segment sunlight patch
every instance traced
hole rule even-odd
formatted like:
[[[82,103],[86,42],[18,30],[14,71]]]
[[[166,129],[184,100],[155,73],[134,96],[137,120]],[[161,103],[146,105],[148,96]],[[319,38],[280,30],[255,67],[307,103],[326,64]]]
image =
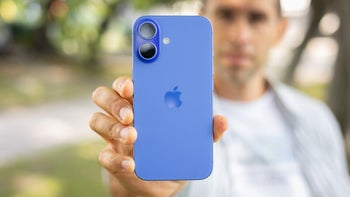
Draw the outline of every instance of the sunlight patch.
[[[46,176],[38,174],[20,174],[14,177],[13,183],[16,190],[14,197],[36,197],[41,196],[52,197],[56,197],[60,196],[62,190],[62,186],[60,182],[58,180],[51,177]]]

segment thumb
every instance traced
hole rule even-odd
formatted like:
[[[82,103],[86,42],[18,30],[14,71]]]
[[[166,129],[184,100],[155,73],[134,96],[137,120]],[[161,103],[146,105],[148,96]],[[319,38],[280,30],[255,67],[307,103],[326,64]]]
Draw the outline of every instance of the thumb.
[[[213,134],[214,142],[216,142],[220,140],[226,130],[227,130],[228,126],[228,122],[226,118],[226,117],[220,115],[216,115],[214,116],[213,125]]]

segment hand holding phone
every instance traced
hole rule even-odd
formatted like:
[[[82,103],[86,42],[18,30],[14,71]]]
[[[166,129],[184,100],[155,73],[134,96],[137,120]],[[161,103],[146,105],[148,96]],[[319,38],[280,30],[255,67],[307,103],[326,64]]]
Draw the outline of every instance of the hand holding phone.
[[[105,113],[95,112],[91,118],[90,123],[90,127],[106,141],[107,145],[101,152],[99,156],[99,164],[109,172],[110,189],[114,196],[143,196],[146,194],[153,197],[158,197],[171,196],[178,192],[184,186],[185,182],[181,181],[145,181],[141,180],[135,175],[134,170],[135,165],[133,158],[133,144],[136,140],[137,132],[132,126],[133,122],[132,98],[134,91],[133,81],[127,77],[119,77],[113,84],[113,88],[105,87],[100,87],[95,90],[92,96],[93,100]],[[214,125],[213,132],[214,142],[220,139],[227,126],[227,122],[224,117],[216,115],[213,119]],[[130,114],[127,114],[126,118],[122,119],[119,114],[124,107],[130,109]],[[130,128],[130,132],[122,138],[121,131],[126,128]],[[154,127],[157,127],[158,122],[154,122]],[[160,160],[163,158],[157,158]]]
[[[115,196],[130,196],[147,195],[156,197],[173,195],[179,191],[184,186],[185,182],[181,181],[144,181],[139,179],[134,172],[135,166],[133,151],[134,147],[134,143],[139,132],[133,127],[135,111],[133,111],[134,105],[133,95],[135,87],[132,80],[127,77],[120,77],[113,82],[113,87],[100,87],[95,90],[92,97],[94,102],[106,113],[98,112],[94,113],[90,121],[90,127],[106,141],[107,145],[101,152],[99,158],[99,164],[109,172],[110,189]],[[214,142],[219,140],[222,136],[227,127],[227,121],[223,116],[216,115],[213,119],[213,128],[211,131],[214,138]],[[129,111],[123,119],[120,114],[126,107]],[[161,122],[158,120],[152,122],[153,128],[157,128]],[[123,136],[122,131],[128,128],[130,132]],[[183,137],[186,141],[189,137],[184,135]],[[161,161],[164,158],[158,157],[157,160]],[[156,84],[163,83],[160,79]],[[195,144],[196,140],[191,142]]]

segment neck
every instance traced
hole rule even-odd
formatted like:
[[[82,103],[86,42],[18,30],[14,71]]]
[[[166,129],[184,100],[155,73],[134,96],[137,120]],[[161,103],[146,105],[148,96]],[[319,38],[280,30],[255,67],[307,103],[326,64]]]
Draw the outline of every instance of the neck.
[[[223,98],[232,100],[237,101],[251,101],[257,99],[263,95],[266,91],[268,88],[266,81],[263,76],[259,77],[254,77],[248,81],[247,81],[243,83],[238,83],[230,81],[220,79],[220,78],[214,76],[215,86],[214,84],[216,94],[221,97]]]

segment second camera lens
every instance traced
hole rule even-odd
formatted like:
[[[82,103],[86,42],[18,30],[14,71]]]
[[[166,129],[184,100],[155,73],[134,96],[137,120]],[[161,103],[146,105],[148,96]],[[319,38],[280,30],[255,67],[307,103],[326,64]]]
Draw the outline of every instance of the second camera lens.
[[[140,27],[139,32],[140,30],[140,34],[143,38],[147,39],[150,39],[154,37],[156,33],[156,29],[155,25],[149,22],[147,22],[143,23]]]
[[[155,58],[156,52],[157,54],[156,47],[151,43],[146,43],[144,44],[140,47],[139,52],[142,58],[145,58],[143,59],[149,60],[153,58],[154,56]]]

